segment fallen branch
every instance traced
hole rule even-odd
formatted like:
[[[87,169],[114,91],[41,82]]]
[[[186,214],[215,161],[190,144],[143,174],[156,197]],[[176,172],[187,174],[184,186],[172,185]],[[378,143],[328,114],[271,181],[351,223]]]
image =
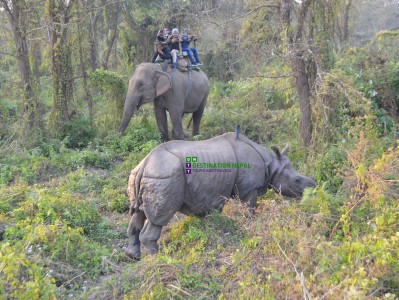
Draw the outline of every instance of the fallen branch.
[[[311,299],[310,295],[305,283],[305,279],[303,273],[304,272],[298,272],[298,271],[294,262],[289,258],[280,245],[273,235],[273,240],[275,241],[279,248],[279,249],[284,256],[292,265],[296,274],[298,277],[302,285],[303,294],[303,298],[306,300]]]

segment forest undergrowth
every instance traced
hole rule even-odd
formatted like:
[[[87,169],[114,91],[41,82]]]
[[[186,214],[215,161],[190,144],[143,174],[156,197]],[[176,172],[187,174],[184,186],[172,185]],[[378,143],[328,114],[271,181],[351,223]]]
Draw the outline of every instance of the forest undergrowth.
[[[377,43],[351,49],[346,56],[338,59],[334,68],[322,77],[323,83],[314,96],[313,140],[309,149],[303,146],[298,132],[299,112],[289,78],[274,79],[257,77],[212,83],[212,89],[201,125],[201,135],[192,137],[186,129],[187,140],[201,140],[232,130],[241,123],[242,133],[267,148],[276,145],[281,148],[288,142],[292,149],[288,156],[299,171],[315,178],[319,185],[314,189],[308,189],[301,200],[289,200],[271,191],[260,198],[255,217],[251,217],[246,206],[237,199],[230,199],[222,213],[215,212],[203,218],[176,215],[162,231],[159,254],[155,256],[144,254],[141,261],[133,262],[124,255],[129,203],[126,192],[129,173],[160,141],[151,105],[144,106],[133,119],[125,135],[116,134],[119,117],[110,109],[123,91],[123,76],[103,70],[90,76],[93,87],[104,89],[96,95],[94,124],[89,124],[84,114],[77,114],[61,136],[53,137],[43,136],[41,141],[32,147],[25,147],[23,138],[13,138],[20,128],[13,113],[14,105],[10,100],[2,113],[7,117],[7,129],[1,128],[0,161],[0,298],[5,299],[312,299],[397,299],[399,295],[399,162],[398,123],[393,113],[394,106],[399,107],[399,65]],[[285,66],[268,66],[276,72]],[[184,122],[186,127],[190,119],[186,115]]]

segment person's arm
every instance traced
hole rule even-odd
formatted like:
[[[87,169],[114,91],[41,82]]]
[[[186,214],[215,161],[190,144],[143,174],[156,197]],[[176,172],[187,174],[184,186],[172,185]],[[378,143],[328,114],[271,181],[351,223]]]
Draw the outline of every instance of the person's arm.
[[[180,53],[179,57],[182,58],[183,58],[182,46],[182,42],[183,40],[181,35],[178,36],[179,50],[179,55]]]
[[[157,40],[161,42],[163,40],[161,40],[163,37],[162,32],[160,29],[157,34]]]

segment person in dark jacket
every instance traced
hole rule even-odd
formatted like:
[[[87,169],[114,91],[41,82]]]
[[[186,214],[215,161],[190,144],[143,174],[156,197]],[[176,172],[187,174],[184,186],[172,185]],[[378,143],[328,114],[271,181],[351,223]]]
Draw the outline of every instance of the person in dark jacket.
[[[152,61],[152,63],[156,62],[158,56],[163,60],[170,60],[171,56],[170,49],[168,45],[168,38],[170,34],[170,32],[168,28],[164,28],[163,30],[159,30],[157,37],[156,49],[153,56]]]

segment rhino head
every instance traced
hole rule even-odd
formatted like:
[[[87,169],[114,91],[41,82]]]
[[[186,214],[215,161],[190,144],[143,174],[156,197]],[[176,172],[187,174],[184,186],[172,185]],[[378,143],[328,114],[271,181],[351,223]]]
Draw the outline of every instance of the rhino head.
[[[302,175],[295,170],[290,161],[285,155],[287,154],[289,149],[288,145],[280,152],[276,147],[272,147],[273,152],[274,151],[276,158],[275,164],[273,164],[272,176],[271,181],[269,185],[278,193],[284,196],[295,198],[301,198],[306,187],[316,187],[316,182],[312,178]]]

